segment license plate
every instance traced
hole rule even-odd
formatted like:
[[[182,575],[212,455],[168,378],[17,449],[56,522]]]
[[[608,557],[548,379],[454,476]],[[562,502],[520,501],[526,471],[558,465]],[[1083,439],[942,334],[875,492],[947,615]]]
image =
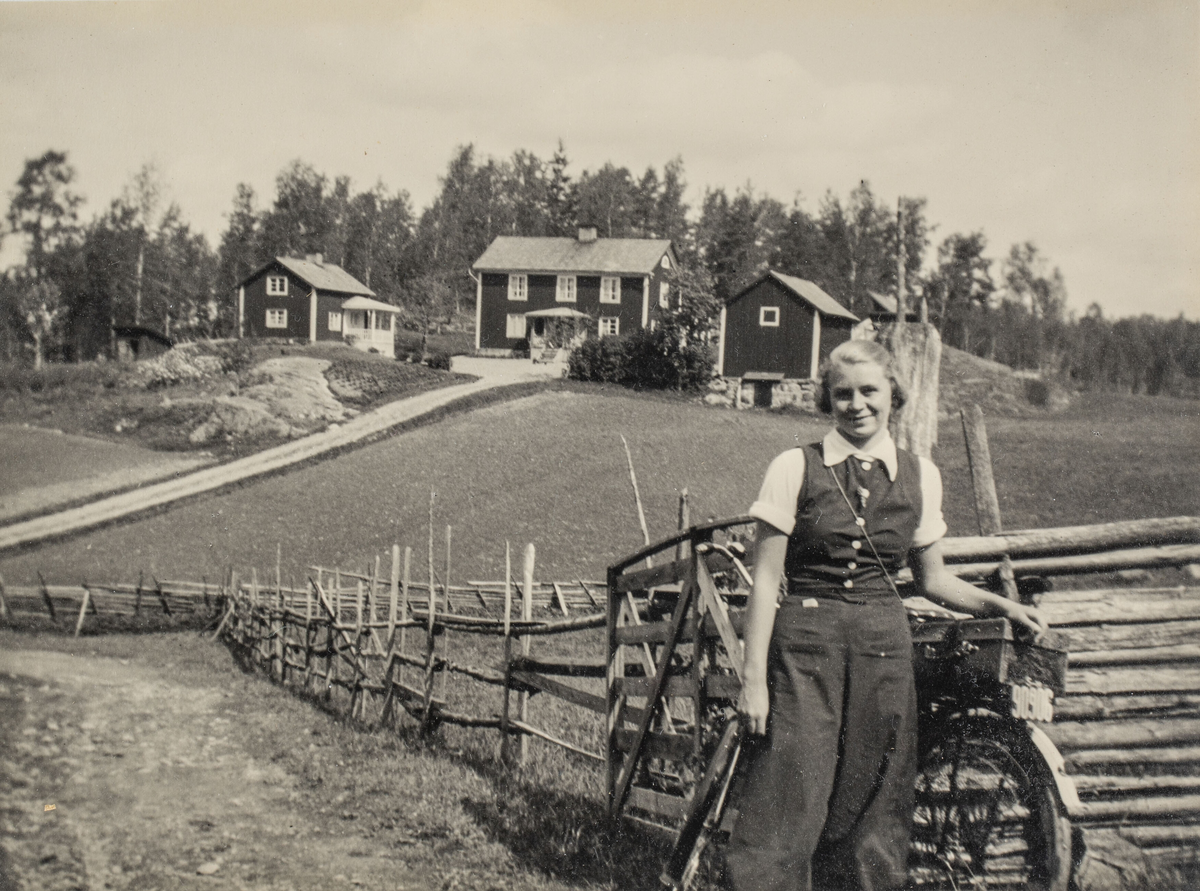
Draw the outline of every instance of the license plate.
[[[1050,687],[1035,685],[1009,684],[1011,708],[1011,714],[1014,718],[1042,722],[1052,722],[1054,706],[1053,707],[1054,692]]]

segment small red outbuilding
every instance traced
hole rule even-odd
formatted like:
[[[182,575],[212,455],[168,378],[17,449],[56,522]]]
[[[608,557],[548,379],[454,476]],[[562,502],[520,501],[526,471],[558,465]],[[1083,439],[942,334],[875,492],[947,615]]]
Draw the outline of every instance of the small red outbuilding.
[[[763,374],[801,380],[815,378],[821,362],[837,344],[850,339],[852,328],[860,320],[813,282],[770,270],[729,299],[721,311],[718,374],[723,377],[743,377]]]

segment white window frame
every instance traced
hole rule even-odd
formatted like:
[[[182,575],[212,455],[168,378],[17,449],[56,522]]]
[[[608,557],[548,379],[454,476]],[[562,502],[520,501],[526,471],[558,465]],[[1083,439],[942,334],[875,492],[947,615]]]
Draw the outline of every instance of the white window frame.
[[[265,327],[272,329],[286,329],[288,325],[288,313],[287,309],[270,308],[265,310]]]
[[[288,293],[288,277],[285,275],[268,275],[266,281],[266,294],[269,296],[286,296]]]
[[[556,302],[573,303],[577,302],[577,284],[575,275],[558,275],[556,283]]]
[[[329,331],[340,333],[343,329],[343,319],[341,311],[329,311],[327,323]]]
[[[602,338],[608,336],[619,336],[620,332],[620,321],[619,317],[613,316],[600,316],[598,322],[598,336]]]
[[[621,281],[620,277],[612,276],[602,276],[600,282],[600,291],[599,302],[603,304],[620,304],[621,300]]]
[[[669,309],[670,304],[669,299],[670,285],[666,282],[660,282],[659,289],[658,305],[660,309]]]
[[[761,306],[759,314],[759,323],[760,327],[780,327],[780,306]]]
[[[520,301],[524,302],[528,300],[528,274],[509,274],[508,279],[508,288],[507,297],[509,301]]]
[[[527,335],[527,321],[524,313],[508,313],[506,319],[506,337],[512,339],[524,339]],[[513,333],[515,331],[520,333]]]

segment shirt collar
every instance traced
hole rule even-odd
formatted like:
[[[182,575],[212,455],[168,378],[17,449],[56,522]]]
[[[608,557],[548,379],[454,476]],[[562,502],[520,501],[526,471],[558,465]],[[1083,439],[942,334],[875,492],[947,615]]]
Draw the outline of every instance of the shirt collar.
[[[889,434],[867,449],[860,448],[851,443],[834,428],[825,436],[823,442],[823,464],[828,467],[843,463],[850,455],[881,461],[886,468],[890,480],[895,481],[898,470],[898,460],[895,442]]]

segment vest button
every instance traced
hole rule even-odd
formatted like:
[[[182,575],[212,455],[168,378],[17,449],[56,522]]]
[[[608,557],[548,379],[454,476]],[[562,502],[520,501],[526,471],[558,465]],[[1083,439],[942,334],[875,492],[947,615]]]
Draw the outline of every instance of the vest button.
[[[843,582],[843,586],[848,589],[852,589],[854,586],[853,580],[848,579]]]
[[[851,542],[851,547],[855,550],[861,549],[862,545],[861,541],[856,540]]]
[[[857,517],[855,522],[859,527],[864,527],[866,523],[865,519],[861,517]]]
[[[848,564],[848,569],[853,570],[857,569],[858,564],[854,561],[850,561]]]

